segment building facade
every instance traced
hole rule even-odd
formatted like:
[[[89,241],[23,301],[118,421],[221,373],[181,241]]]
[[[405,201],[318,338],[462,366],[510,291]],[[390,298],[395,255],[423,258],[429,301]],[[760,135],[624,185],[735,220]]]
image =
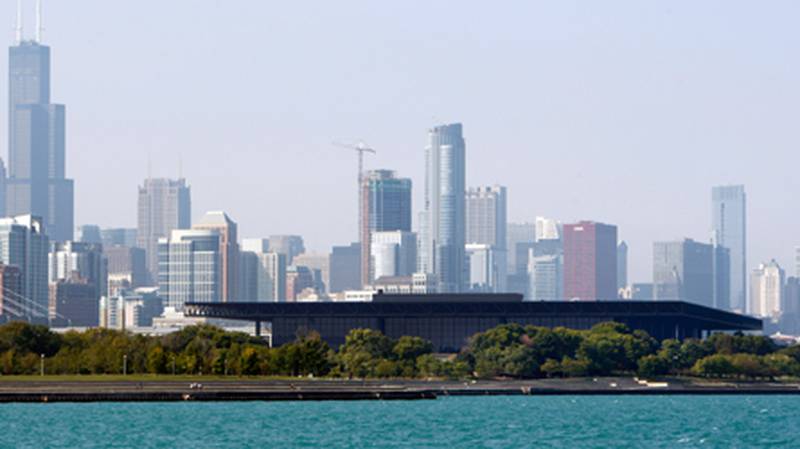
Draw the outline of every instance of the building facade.
[[[49,299],[49,318],[52,327],[96,327],[99,322],[99,312],[100,298],[96,286],[85,279],[76,275],[69,279],[60,279],[50,284]]]
[[[137,238],[139,247],[144,249],[146,254],[146,265],[150,278],[150,284],[158,279],[159,265],[159,240],[163,238],[169,239],[173,230],[189,229],[191,225],[191,199],[190,188],[184,179],[175,180],[159,178],[147,178],[138,191]]]
[[[221,302],[222,292],[222,267],[220,249],[220,237],[218,232],[214,230],[173,230],[169,239],[163,237],[159,242],[159,290],[167,305],[181,311],[185,302]]]
[[[383,277],[407,277],[416,272],[417,252],[417,239],[415,233],[406,231],[385,231],[381,232],[373,232],[371,236],[370,249],[371,253],[370,260],[372,266],[370,275],[373,281]]]
[[[616,284],[617,280],[616,254],[617,246],[617,226],[587,221],[563,226],[564,264],[564,295],[567,300],[611,300],[617,298]]]
[[[333,246],[330,259],[330,278],[329,293],[335,293],[343,292],[347,290],[361,290],[361,251],[359,243],[353,243],[347,246]]]
[[[536,225],[533,223],[507,223],[506,243],[507,255],[507,272],[511,275],[520,272],[526,272],[527,264],[524,267],[517,265],[517,244],[521,243],[530,248],[536,239]]]
[[[747,302],[746,227],[746,197],[744,186],[740,185],[720,186],[712,188],[712,233],[715,242],[729,250],[730,266],[730,309],[736,311],[745,311]]]
[[[564,278],[563,274],[564,268],[563,242],[559,239],[539,239],[529,250],[527,271],[529,279],[529,287],[526,297],[531,300],[538,301],[547,301],[562,300],[564,296]]]
[[[20,269],[21,279],[20,295],[17,297],[18,309],[21,314],[18,318],[33,320],[40,319],[46,321],[49,315],[48,262],[49,239],[44,231],[44,224],[41,218],[28,215],[0,219],[0,263],[15,266]]]
[[[220,246],[219,251],[221,258],[221,302],[230,302],[238,300],[239,274],[238,275],[239,253],[238,234],[237,225],[227,214],[221,211],[213,211],[205,214],[203,218],[197,223],[192,226],[192,229],[217,231],[219,238]]]
[[[22,319],[26,318],[26,306],[19,300],[22,293],[23,280],[21,271],[17,266],[4,264],[0,264],[0,286],[3,286],[0,290],[0,320],[5,322],[16,319]]]
[[[142,287],[147,285],[148,276],[146,268],[145,255],[145,251],[140,248],[121,246],[113,246],[111,247],[104,247],[104,254],[106,258],[109,283],[121,287],[129,289]]]

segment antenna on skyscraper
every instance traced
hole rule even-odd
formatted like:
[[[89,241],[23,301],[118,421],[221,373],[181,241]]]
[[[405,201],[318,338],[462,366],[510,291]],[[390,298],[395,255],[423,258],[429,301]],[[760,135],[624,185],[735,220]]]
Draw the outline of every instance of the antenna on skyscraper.
[[[16,43],[19,44],[23,41],[23,19],[22,0],[17,0],[17,21],[15,29],[16,33]]]
[[[43,29],[42,10],[42,0],[37,0],[36,5],[36,30],[35,39],[37,43],[41,43],[43,38],[43,33],[44,27]]]

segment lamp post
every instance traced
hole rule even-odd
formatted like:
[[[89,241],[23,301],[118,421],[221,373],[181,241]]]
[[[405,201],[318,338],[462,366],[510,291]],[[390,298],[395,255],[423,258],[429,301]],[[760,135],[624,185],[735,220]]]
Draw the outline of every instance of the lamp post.
[[[127,354],[126,354],[124,355],[123,356],[123,375],[127,375]]]
[[[45,354],[41,353],[43,354],[40,354],[40,375],[43,376],[45,375],[45,368],[44,366]]]

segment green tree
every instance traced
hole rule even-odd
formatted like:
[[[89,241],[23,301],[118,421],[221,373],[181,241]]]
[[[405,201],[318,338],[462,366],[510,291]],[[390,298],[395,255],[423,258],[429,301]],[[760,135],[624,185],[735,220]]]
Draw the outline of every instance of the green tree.
[[[164,349],[160,346],[154,346],[148,351],[147,358],[147,371],[152,374],[163,374],[167,372],[167,357]]]
[[[642,377],[650,378],[666,374],[669,372],[670,366],[670,362],[661,355],[650,354],[639,358],[637,374]]]
[[[243,375],[255,375],[260,374],[258,370],[259,366],[258,353],[255,347],[251,346],[246,346],[242,351],[240,359],[241,361],[241,371]]]
[[[390,358],[393,345],[391,340],[378,331],[370,329],[354,329],[349,332],[345,339],[345,343],[339,348],[338,359],[341,372],[351,377],[366,377],[374,375],[377,363],[382,359],[386,359]]]
[[[697,375],[705,377],[717,377],[715,378],[727,377],[735,373],[734,367],[731,361],[731,357],[726,354],[715,354],[703,358],[697,361],[693,367],[692,372]]]
[[[548,378],[563,377],[563,370],[561,364],[558,360],[552,359],[547,359],[540,367],[541,372],[545,374]]]

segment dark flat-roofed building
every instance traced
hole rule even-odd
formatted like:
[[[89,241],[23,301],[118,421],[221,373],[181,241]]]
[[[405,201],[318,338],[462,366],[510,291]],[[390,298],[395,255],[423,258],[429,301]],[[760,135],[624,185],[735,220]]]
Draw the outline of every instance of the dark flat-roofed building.
[[[351,329],[362,328],[377,329],[393,339],[406,335],[417,336],[430,340],[438,352],[455,352],[464,346],[470,336],[504,323],[578,329],[588,329],[600,322],[613,321],[623,323],[634,329],[642,329],[657,339],[674,338],[701,337],[712,331],[761,330],[762,322],[758,319],[680,301],[522,301],[522,294],[450,294],[404,295],[375,294],[372,302],[239,303],[227,304],[187,304],[185,310],[186,316],[192,316],[254,321],[259,329],[262,322],[271,323],[273,347],[293,341],[300,331],[316,330],[333,348],[343,344],[346,335]]]

